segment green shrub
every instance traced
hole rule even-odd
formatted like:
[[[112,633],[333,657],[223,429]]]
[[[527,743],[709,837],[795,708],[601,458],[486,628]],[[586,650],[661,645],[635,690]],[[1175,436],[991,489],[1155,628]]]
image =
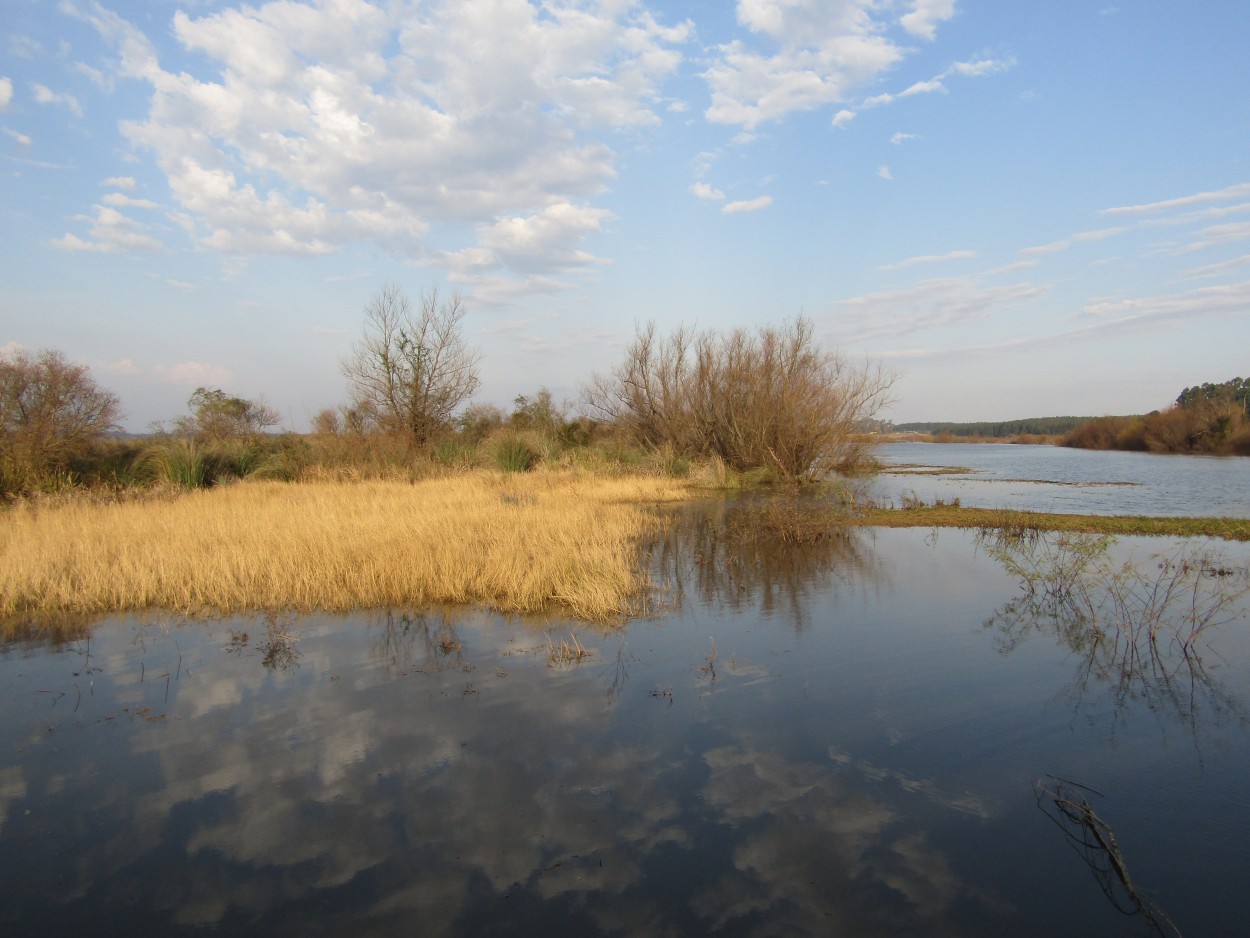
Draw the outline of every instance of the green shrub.
[[[519,435],[508,434],[498,438],[494,447],[494,456],[496,464],[500,469],[506,472],[522,472],[531,470],[539,461],[539,453],[525,438]]]

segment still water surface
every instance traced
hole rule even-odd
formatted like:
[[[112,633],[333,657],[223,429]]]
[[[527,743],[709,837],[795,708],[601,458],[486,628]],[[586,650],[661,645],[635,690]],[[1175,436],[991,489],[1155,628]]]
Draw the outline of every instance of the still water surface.
[[[877,494],[898,504],[903,496],[913,494],[925,501],[958,499],[967,506],[1095,514],[1250,518],[1250,458],[1173,455],[1087,450],[1037,445],[898,443],[876,447],[875,454],[889,467],[907,467],[901,471],[884,473],[877,481]],[[955,474],[928,474],[925,469],[963,469]]]
[[[1244,933],[1250,833],[1250,642],[1244,600],[1219,606],[1219,595],[1246,589],[1246,549],[1225,545],[1220,572],[1191,581],[1213,616],[1185,656],[1174,640],[1180,607],[1164,609],[1155,647],[1100,617],[1097,629],[1042,593],[1022,591],[1019,573],[1063,558],[1049,541],[1003,552],[963,531],[860,530],[797,549],[754,532],[732,504],[693,507],[650,554],[658,591],[652,615],[614,630],[469,612],[394,610],[339,616],[201,621],[113,619],[61,644],[12,641],[0,658],[0,934],[320,934],[777,935],[1228,935]],[[1103,851],[1080,844],[1093,825],[1067,820],[1035,783],[1056,787],[1053,775],[1098,790],[1082,795],[1113,835],[1133,892]],[[1181,545],[1128,538],[1113,550],[1154,582]],[[573,633],[593,653],[579,664],[550,663],[547,645]],[[1092,579],[1084,598],[1103,611],[1113,605]]]

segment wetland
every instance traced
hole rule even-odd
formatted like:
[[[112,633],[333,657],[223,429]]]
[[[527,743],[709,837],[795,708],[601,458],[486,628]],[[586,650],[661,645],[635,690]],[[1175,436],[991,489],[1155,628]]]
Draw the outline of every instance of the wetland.
[[[1250,810],[1243,781],[1250,770],[1250,622],[1246,622],[1250,545],[1225,541],[1049,532],[804,525],[828,509],[820,496],[740,493],[653,508],[664,523],[643,525],[639,561],[650,587],[629,616],[600,626],[549,606],[527,613],[431,602],[356,610],[249,613],[196,617],[157,611],[101,616],[67,629],[11,630],[0,657],[0,869],[14,886],[0,900],[3,933],[479,934],[1218,935],[1239,932]],[[760,523],[779,505],[794,525]],[[1143,493],[1147,483],[1088,488]]]

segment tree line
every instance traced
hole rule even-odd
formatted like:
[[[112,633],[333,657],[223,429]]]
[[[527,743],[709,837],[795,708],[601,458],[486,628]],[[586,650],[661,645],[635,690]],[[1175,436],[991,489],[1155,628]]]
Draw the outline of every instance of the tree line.
[[[234,396],[219,388],[198,387],[188,399],[187,412],[142,441],[109,439],[123,417],[118,397],[97,384],[85,366],[69,362],[57,351],[0,354],[0,494],[11,496],[94,481],[126,486],[160,479],[191,486],[259,473],[293,479],[315,467],[401,465],[424,459],[450,464],[472,464],[485,444],[501,468],[529,468],[541,455],[598,444],[629,462],[632,451],[674,471],[694,460],[712,460],[729,471],[794,483],[813,481],[860,464],[865,453],[857,429],[887,402],[894,378],[878,366],[854,364],[816,342],[812,321],[800,317],[775,325],[721,332],[680,327],[665,336],[654,323],[639,325],[618,366],[586,381],[578,404],[557,404],[546,389],[516,398],[511,412],[471,401],[480,385],[481,353],[468,344],[462,331],[467,309],[460,297],[427,290],[414,304],[397,284],[386,284],[367,301],[362,334],[340,366],[350,390],[348,402],[315,415],[311,434],[273,433],[280,416],[264,402]]]
[[[1139,416],[1098,418],[1090,420],[1068,432],[1062,439],[1063,445],[1093,449],[1114,449],[1131,451],[1225,455],[1250,455],[1250,381],[1237,377],[1224,382],[1204,384],[1183,389],[1170,408]]]

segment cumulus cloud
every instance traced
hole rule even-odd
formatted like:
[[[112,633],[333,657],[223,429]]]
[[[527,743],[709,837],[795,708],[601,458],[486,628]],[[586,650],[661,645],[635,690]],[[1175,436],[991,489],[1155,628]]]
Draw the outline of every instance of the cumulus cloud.
[[[904,51],[881,34],[881,23],[873,18],[876,5],[868,0],[740,0],[737,6],[737,21],[751,32],[750,43],[740,39],[716,48],[714,61],[703,74],[713,98],[705,115],[710,122],[738,125],[752,131],[762,123],[778,120],[793,112],[816,109],[845,99],[857,88],[879,76],[901,59]]]
[[[846,127],[856,116],[856,112],[849,109],[840,109],[834,116],[832,120],[832,125],[837,128]]]
[[[136,180],[132,177],[124,177],[117,176],[107,178],[100,183],[104,187],[129,190],[133,190],[136,185]]]
[[[736,201],[726,204],[722,209],[722,214],[733,214],[754,212],[762,210],[772,205],[773,201],[772,196],[762,196],[751,200]]]
[[[591,204],[613,178],[615,154],[600,138],[604,132],[656,124],[668,103],[660,87],[681,61],[680,47],[694,35],[690,24],[665,25],[636,4],[537,5],[519,0],[401,0],[387,5],[341,0],[313,5],[275,1],[197,16],[181,10],[172,17],[173,38],[205,64],[194,75],[164,66],[154,44],[137,27],[97,5],[75,8],[117,51],[120,75],[148,83],[150,99],[146,115],[121,127],[137,151],[151,152],[199,246],[231,254],[326,254],[349,242],[372,241],[394,254],[429,262],[440,256],[425,243],[432,225],[457,227],[496,241],[477,244],[505,265],[523,259],[524,268],[500,271],[525,281],[538,268],[553,274],[591,259],[569,243],[598,233],[603,216]],[[530,230],[532,250],[501,251],[518,224]]]
[[[13,85],[11,79],[4,77],[0,77],[0,110],[6,109],[12,100],[13,92]]]
[[[890,139],[891,144],[898,145],[910,139],[916,139],[918,135],[900,132],[896,132]]]
[[[925,39],[931,40],[935,37],[937,25],[952,18],[955,14],[955,0],[915,0],[911,11],[900,18],[899,22],[907,32]]]
[[[883,164],[878,167],[876,173],[878,177],[884,180],[891,180],[894,178],[888,165]]]

